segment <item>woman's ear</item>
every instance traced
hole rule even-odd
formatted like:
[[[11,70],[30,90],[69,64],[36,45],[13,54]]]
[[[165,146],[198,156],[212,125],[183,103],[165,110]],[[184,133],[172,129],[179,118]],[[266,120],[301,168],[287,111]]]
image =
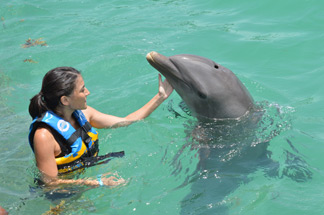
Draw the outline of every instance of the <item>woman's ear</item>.
[[[69,98],[66,96],[62,96],[60,99],[61,104],[66,106],[69,105]]]

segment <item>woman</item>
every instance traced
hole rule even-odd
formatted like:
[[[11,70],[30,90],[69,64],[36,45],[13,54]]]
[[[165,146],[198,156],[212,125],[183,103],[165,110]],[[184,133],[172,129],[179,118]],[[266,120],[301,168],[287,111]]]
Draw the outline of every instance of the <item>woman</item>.
[[[94,128],[114,128],[128,125],[136,121],[146,118],[172,93],[173,89],[166,79],[163,83],[159,74],[159,92],[146,104],[143,107],[123,118],[102,113],[87,105],[86,99],[90,93],[86,87],[80,72],[73,68],[69,67],[59,67],[51,70],[44,76],[41,91],[30,100],[29,112],[33,120],[30,130],[29,139],[30,144],[35,154],[36,164],[41,173],[43,173],[43,181],[47,184],[53,185],[62,183],[69,184],[78,184],[94,186],[103,185],[116,185],[124,182],[124,180],[113,177],[95,180],[83,179],[74,180],[64,179],[58,179],[58,174],[70,171],[87,165],[89,158],[97,156],[98,150],[98,135]]]

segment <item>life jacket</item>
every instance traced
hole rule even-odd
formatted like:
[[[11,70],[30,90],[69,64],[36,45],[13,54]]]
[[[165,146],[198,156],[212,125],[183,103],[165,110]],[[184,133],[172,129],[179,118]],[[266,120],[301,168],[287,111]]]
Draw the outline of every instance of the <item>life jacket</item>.
[[[68,172],[73,171],[80,168],[85,167],[96,165],[98,161],[102,160],[109,157],[120,157],[124,155],[124,152],[111,153],[101,156],[97,156],[99,151],[98,142],[98,134],[94,128],[89,123],[81,110],[77,110],[73,112],[73,116],[77,121],[80,126],[77,130],[68,122],[51,111],[44,112],[40,117],[36,117],[31,124],[29,134],[29,142],[32,149],[34,152],[34,147],[33,140],[35,132],[39,127],[44,127],[49,128],[54,137],[59,144],[62,152],[59,156],[55,158],[58,169],[59,174]]]

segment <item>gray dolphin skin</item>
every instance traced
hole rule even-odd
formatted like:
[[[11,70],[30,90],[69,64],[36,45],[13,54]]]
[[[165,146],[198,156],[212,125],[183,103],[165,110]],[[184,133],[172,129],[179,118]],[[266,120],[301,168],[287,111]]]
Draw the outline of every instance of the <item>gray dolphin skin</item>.
[[[229,119],[238,118],[244,115],[253,107],[254,103],[252,97],[245,87],[233,72],[209,59],[200,56],[184,54],[167,57],[154,51],[147,54],[146,58],[150,64],[162,74],[170,83],[188,106],[189,108],[198,119],[210,118],[215,119]]]

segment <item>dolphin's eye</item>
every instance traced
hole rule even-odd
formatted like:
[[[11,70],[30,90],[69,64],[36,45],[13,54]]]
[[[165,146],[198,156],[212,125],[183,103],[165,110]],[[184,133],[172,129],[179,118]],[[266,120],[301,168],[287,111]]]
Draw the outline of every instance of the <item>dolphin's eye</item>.
[[[219,67],[219,66],[215,64],[214,67],[214,68],[218,69]]]
[[[207,98],[206,94],[203,93],[199,91],[197,93],[200,98],[202,99],[206,99]]]

